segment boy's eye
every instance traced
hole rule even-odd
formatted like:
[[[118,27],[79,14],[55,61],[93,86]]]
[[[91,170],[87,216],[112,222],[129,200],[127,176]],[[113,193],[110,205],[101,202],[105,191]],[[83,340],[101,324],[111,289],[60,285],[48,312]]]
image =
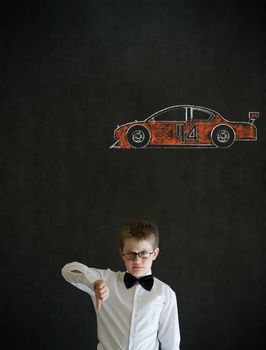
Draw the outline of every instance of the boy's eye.
[[[139,253],[140,257],[145,257],[143,258],[148,257],[149,257],[150,253],[147,251],[143,251]]]

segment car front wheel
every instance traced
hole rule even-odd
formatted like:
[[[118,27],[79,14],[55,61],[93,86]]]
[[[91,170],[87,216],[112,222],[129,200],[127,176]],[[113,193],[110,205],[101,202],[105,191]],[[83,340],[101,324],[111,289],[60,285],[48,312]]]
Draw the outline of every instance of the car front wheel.
[[[135,125],[131,127],[130,127],[127,132],[127,139],[130,145],[135,148],[143,148],[147,146],[149,144],[150,140],[150,133],[148,129],[145,126],[141,125]]]
[[[234,131],[230,126],[226,125],[218,125],[212,130],[211,135],[212,142],[216,147],[221,148],[227,148],[231,146],[235,140],[235,135]]]

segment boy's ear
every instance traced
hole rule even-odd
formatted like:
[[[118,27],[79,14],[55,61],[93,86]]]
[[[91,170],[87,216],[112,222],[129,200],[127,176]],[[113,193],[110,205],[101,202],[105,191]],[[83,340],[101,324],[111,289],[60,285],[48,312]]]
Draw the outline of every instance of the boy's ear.
[[[157,260],[156,259],[159,254],[159,250],[160,251],[158,247],[154,249],[153,258],[153,260]]]

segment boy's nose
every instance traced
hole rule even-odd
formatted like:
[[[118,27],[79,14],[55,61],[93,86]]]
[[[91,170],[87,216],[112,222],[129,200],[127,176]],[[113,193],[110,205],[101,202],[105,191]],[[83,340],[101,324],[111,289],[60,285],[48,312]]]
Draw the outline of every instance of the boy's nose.
[[[134,261],[135,262],[140,262],[143,260],[138,256],[140,255],[136,255]]]

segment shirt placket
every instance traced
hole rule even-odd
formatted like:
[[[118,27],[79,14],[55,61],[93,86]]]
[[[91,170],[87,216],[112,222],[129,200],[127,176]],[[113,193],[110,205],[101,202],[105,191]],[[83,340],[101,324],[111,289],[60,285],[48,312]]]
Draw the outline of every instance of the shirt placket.
[[[132,312],[130,329],[129,344],[128,350],[133,350],[135,349],[136,333],[137,318],[138,306],[138,297],[140,286],[139,284],[136,284],[134,288],[135,288],[133,299]]]

